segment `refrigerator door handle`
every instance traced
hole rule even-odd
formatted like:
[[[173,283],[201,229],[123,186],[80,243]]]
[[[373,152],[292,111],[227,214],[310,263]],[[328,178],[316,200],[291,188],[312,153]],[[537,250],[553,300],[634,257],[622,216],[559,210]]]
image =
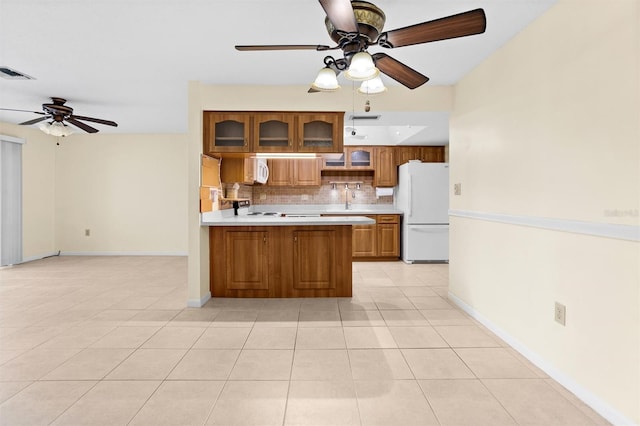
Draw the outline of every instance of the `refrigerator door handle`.
[[[413,212],[413,207],[412,209],[413,203],[413,195],[412,188],[413,184],[412,183],[413,177],[410,173],[408,183],[408,190],[407,190],[409,197],[408,195],[409,207],[408,205],[409,211],[409,217],[411,217]]]

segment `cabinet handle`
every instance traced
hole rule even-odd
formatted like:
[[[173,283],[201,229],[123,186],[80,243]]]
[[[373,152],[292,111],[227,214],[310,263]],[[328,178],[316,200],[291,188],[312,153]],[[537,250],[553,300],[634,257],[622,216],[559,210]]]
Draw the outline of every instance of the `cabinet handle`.
[[[266,237],[263,237],[263,243],[267,244],[266,243],[267,241]]]
[[[294,236],[294,242],[298,243],[297,242],[297,236]]]

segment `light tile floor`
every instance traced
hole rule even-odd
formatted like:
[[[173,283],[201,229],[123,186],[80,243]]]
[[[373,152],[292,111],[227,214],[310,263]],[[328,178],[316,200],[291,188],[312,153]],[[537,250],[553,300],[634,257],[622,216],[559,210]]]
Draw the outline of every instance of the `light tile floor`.
[[[401,262],[357,263],[353,265],[354,298],[288,299],[215,299],[201,309],[186,308],[186,257],[56,257],[0,269],[0,425],[306,425],[569,425],[573,426],[609,424],[447,299],[448,265],[407,265]]]

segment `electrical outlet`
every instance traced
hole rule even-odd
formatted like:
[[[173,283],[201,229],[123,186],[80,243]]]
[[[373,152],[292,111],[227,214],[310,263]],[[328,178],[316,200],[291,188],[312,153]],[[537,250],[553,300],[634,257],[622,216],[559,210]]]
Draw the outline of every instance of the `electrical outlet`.
[[[455,184],[454,185],[454,195],[461,195],[461,183],[457,183]]]
[[[86,237],[90,236],[90,229],[85,229],[85,236],[88,236]]]
[[[267,196],[265,193],[261,193],[259,197],[260,200],[266,200]]]
[[[565,305],[555,302],[555,310],[554,317],[555,321],[564,326],[566,323],[566,309]]]
[[[309,199],[309,195],[307,194],[302,194],[301,199],[303,201],[308,201]]]

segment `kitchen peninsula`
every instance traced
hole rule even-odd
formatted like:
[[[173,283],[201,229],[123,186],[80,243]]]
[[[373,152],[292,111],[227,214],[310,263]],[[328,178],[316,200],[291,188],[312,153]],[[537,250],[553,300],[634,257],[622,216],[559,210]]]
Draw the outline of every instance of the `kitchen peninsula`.
[[[352,225],[363,225],[375,223],[372,219],[362,216],[297,216],[232,214],[228,210],[203,215],[202,226],[209,226],[210,244],[210,290],[213,297],[350,297],[352,293]]]

